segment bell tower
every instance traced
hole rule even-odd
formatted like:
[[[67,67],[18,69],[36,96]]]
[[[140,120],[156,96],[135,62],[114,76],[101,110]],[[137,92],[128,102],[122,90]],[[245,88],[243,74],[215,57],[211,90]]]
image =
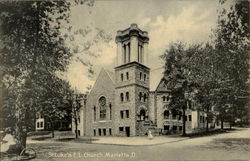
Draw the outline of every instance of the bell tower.
[[[117,31],[116,41],[117,45],[117,52],[115,72],[116,85],[115,90],[115,100],[116,104],[115,115],[116,134],[119,136],[131,136],[144,135],[143,128],[144,122],[149,120],[148,119],[149,110],[148,106],[149,102],[148,98],[149,94],[149,78],[150,70],[147,66],[148,60],[148,44],[149,40],[148,33],[138,28],[137,24],[132,24],[128,29],[122,30]]]
[[[128,28],[122,31],[121,30],[117,31],[116,41],[117,45],[117,55],[116,66],[119,66],[128,63],[133,62],[137,62],[146,66],[148,65],[148,43],[149,39],[148,36],[148,32],[140,30],[137,26],[137,24],[130,24],[132,25]]]

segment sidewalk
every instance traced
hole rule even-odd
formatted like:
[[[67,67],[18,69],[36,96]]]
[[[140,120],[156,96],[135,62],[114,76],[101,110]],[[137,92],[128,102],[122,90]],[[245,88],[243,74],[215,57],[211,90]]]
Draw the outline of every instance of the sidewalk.
[[[188,137],[180,137],[162,136],[157,136],[150,140],[148,137],[140,136],[141,137],[137,136],[139,137],[92,137],[92,139],[95,139],[91,142],[94,144],[101,144],[118,145],[137,146],[154,145],[158,145],[167,143],[176,142],[184,140],[189,139]]]
[[[88,144],[101,144],[114,145],[135,146],[141,146],[158,145],[186,140],[184,144],[188,144],[190,145],[196,144],[196,141],[199,145],[201,140],[204,143],[210,141],[214,139],[223,138],[240,138],[244,136],[245,138],[249,138],[250,134],[250,129],[241,128],[237,128],[237,130],[230,131],[225,133],[220,133],[206,136],[188,137],[182,137],[178,135],[177,135],[155,136],[151,141],[147,136],[125,137],[108,137],[110,136],[104,137],[93,137],[81,136],[77,139],[75,139],[75,135],[71,133],[58,132],[55,134],[55,138],[51,138],[51,134],[36,136],[32,136],[28,137],[27,141],[28,145],[30,143],[41,143],[62,142],[87,143]],[[241,131],[241,133],[238,132]]]
[[[31,136],[27,139],[27,143],[41,143],[62,142],[72,142],[92,144],[98,144],[117,145],[134,146],[157,145],[174,142],[176,142],[189,139],[189,137],[182,137],[178,135],[157,136],[156,136],[152,139],[150,139],[146,136],[125,137],[114,137],[116,136],[108,137],[110,136],[104,137],[93,137],[81,136],[80,135],[78,139],[75,139],[75,135],[71,133],[60,132],[56,132],[54,138],[51,138],[51,134],[36,136]]]

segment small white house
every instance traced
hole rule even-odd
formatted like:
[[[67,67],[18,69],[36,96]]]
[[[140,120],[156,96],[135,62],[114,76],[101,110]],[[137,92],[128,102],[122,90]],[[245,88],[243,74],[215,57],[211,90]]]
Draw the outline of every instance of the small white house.
[[[45,122],[44,117],[43,119],[41,115],[39,112],[38,117],[36,120],[36,124],[35,129],[36,131],[43,130],[45,129],[44,125],[45,127]]]

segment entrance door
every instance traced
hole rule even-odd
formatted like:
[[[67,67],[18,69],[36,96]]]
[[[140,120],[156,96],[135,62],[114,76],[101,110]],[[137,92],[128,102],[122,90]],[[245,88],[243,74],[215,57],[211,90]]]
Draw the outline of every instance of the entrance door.
[[[130,127],[125,127],[125,131],[128,138],[130,135]]]

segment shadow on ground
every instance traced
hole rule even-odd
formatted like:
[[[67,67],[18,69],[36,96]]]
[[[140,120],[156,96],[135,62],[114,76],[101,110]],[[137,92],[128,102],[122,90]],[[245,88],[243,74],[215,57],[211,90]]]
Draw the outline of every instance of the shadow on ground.
[[[33,132],[30,132],[26,135],[29,136],[38,136],[51,134],[51,131],[31,131]]]
[[[37,137],[31,139],[33,140],[42,141],[52,139],[52,137],[44,136],[40,136],[42,137]]]
[[[59,142],[71,142],[86,143],[91,143],[92,141],[96,141],[100,139],[94,138],[77,138],[77,139],[73,137],[56,138],[54,138],[50,137],[52,136],[42,136],[40,137],[35,137],[30,139],[38,141],[53,140]]]
[[[89,143],[90,142],[100,140],[96,138],[76,138],[78,139],[74,138],[57,138],[59,139],[55,139],[55,141],[67,142],[71,141],[83,143]]]
[[[246,129],[233,129],[227,128],[225,129],[217,129],[209,131],[205,131],[197,133],[187,134],[186,137],[194,138],[199,137],[203,137],[216,135],[226,133],[230,133],[236,131],[241,131]]]

